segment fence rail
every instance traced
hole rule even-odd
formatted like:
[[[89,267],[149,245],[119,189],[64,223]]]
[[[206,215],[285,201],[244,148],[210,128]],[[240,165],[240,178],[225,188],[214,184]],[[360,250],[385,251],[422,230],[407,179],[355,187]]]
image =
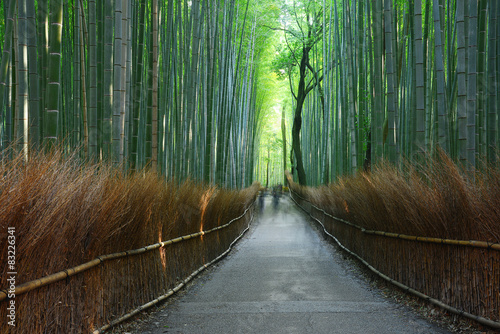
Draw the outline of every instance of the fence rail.
[[[203,265],[195,271],[175,287],[163,295],[147,303],[124,315],[104,326],[94,331],[93,334],[98,334],[103,333],[107,330],[127,320],[145,310],[165,300],[177,292],[185,286],[189,282],[204,270],[220,260],[228,254],[231,250],[234,244],[242,238],[244,234],[248,231],[250,227],[250,222],[248,225],[236,239],[229,245],[228,249],[216,258],[208,263]],[[232,222],[239,219],[243,217],[249,209],[253,206],[255,202],[253,202],[251,206],[245,210],[245,211],[240,217],[236,218],[229,223],[218,228],[207,231],[203,234],[206,234],[218,229],[229,226]],[[253,219],[253,214],[249,221],[251,222]],[[201,232],[196,234],[203,233]]]
[[[16,320],[16,330],[29,332],[77,333],[88,332],[101,333],[167,298],[178,291],[188,282],[205,269],[228,254],[235,242],[240,239],[249,228],[254,216],[255,198],[244,210],[242,214],[223,225],[202,231],[178,237],[136,249],[103,255],[80,265],[37,279],[15,286]],[[8,298],[8,290],[4,289],[0,291],[0,305],[6,305],[13,298]],[[0,333],[9,330],[5,323],[0,324]]]
[[[78,274],[95,267],[106,261],[142,254],[159,248],[164,247],[180,242],[205,235],[225,228],[231,225],[235,221],[241,219],[254,204],[252,201],[252,204],[246,209],[242,215],[233,219],[228,223],[206,231],[202,231],[161,242],[136,249],[99,256],[92,260],[77,266],[34,280],[16,286],[14,294],[17,296],[47,285],[61,281],[71,276]],[[8,293],[7,289],[0,290],[0,301],[7,299]]]
[[[495,243],[482,241],[472,240],[458,240],[438,238],[408,235],[383,231],[369,230],[340,218],[334,216],[328,213],[321,208],[318,207],[313,204],[307,199],[294,192],[295,197],[296,196],[309,203],[312,207],[321,212],[325,215],[335,220],[358,229],[362,232],[366,234],[377,235],[392,238],[397,238],[406,240],[423,242],[430,243],[453,245],[462,246],[468,246],[473,247],[490,249],[500,251],[500,243]]]
[[[328,231],[323,222],[312,214],[312,208],[322,213],[324,218],[326,216],[345,225],[358,230],[363,234],[391,238],[399,239],[412,242],[416,242],[454,246],[467,246],[477,248],[481,248],[496,251],[500,250],[500,244],[472,240],[468,241],[421,237],[380,231],[367,230],[355,224],[333,216],[316,206],[307,199],[294,192],[290,186],[290,196],[293,201],[313,219],[322,226],[324,233],[330,237],[344,250],[359,260],[373,272],[382,278],[406,292],[410,293],[439,307],[453,313],[475,321],[483,325],[500,330],[500,322],[495,321],[484,317],[473,314],[447,304],[439,300],[421,292],[390,277],[374,267],[360,255],[346,247],[338,238]],[[294,197],[295,196],[309,204],[309,210],[303,207]],[[498,284],[496,289],[498,290]]]

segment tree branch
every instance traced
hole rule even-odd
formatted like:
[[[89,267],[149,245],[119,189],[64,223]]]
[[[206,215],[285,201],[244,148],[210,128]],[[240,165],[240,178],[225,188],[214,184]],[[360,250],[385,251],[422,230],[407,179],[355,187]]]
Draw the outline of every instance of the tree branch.
[[[322,81],[324,76],[322,74],[321,76],[318,80],[314,80],[315,82],[315,83],[311,85],[311,83],[313,80],[312,78],[310,83],[309,81],[309,83],[308,86],[305,91],[305,95],[307,95],[311,90],[315,88],[317,84]]]
[[[297,57],[295,52],[291,46],[290,45],[286,36],[286,33],[285,36],[285,41],[286,45],[290,52],[291,52],[292,56],[297,64],[300,63],[299,59]]]
[[[292,35],[298,39],[302,38],[301,37],[297,35],[294,31],[287,29],[279,27],[273,27],[263,24],[259,25],[262,27],[264,27],[274,31],[282,31],[284,32]]]
[[[294,93],[292,81],[292,73],[291,69],[288,71],[289,77],[290,90],[295,100],[297,100],[297,97],[295,93]]]
[[[297,11],[295,7],[295,1],[294,4],[294,10],[293,12],[297,25],[299,28],[301,32],[303,37],[305,37],[305,34],[300,23],[299,19],[297,15]]]

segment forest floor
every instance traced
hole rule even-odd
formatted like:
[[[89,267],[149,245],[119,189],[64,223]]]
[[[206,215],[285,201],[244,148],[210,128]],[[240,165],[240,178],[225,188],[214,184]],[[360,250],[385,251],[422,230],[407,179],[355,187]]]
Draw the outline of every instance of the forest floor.
[[[324,238],[319,231],[288,199],[282,198],[278,210],[273,209],[269,200],[262,216],[252,227],[250,232],[235,248],[229,256],[203,274],[179,294],[164,304],[151,310],[134,321],[115,329],[113,333],[288,333],[460,333],[474,334],[488,332],[457,317],[448,316],[442,312],[385,284]]]

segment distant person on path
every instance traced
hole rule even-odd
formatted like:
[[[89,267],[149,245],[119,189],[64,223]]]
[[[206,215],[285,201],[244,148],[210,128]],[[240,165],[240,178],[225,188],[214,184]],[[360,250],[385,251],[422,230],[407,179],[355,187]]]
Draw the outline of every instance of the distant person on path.
[[[265,194],[264,191],[260,191],[259,196],[259,202],[260,212],[262,213],[264,209],[264,198]]]
[[[273,188],[273,194],[272,192],[273,198],[273,203],[274,209],[277,209],[279,202],[280,197],[278,191],[277,187]]]

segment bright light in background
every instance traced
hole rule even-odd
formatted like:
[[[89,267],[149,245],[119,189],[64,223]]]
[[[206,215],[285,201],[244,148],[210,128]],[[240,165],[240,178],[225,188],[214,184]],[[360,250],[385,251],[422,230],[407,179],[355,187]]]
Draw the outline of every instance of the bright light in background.
[[[261,60],[259,75],[259,94],[258,98],[262,104],[262,108],[258,116],[261,123],[258,127],[258,135],[255,162],[255,178],[264,186],[273,186],[279,183],[283,184],[284,180],[283,139],[281,125],[282,111],[285,110],[286,118],[287,168],[290,169],[289,154],[290,150],[292,115],[293,112],[291,104],[292,97],[290,91],[288,79],[284,80],[282,77],[287,75],[285,70],[280,71],[274,67],[276,64],[276,57],[279,55],[278,46],[284,44],[284,36],[282,32],[277,29],[267,45],[269,50]],[[289,14],[281,12],[286,16]]]
[[[285,98],[282,97],[282,91],[287,92],[285,87],[280,87],[280,91],[276,91],[272,106],[268,106],[268,110],[265,116],[265,122],[263,125],[260,141],[259,151],[257,165],[257,177],[259,182],[264,186],[271,187],[278,184],[283,184],[284,180],[284,172],[285,168],[283,158],[284,151],[283,148],[284,144],[281,125],[282,115],[283,110],[285,107],[286,119],[286,127],[287,137],[286,141],[287,161],[287,169],[289,169],[290,134],[291,122],[289,115],[291,114],[291,108],[289,104],[285,103]]]
[[[275,132],[277,133],[275,134],[279,134],[281,130],[281,113],[282,107],[280,103],[279,105],[275,105],[272,109],[272,111],[271,118],[269,123],[270,129],[270,131]]]

